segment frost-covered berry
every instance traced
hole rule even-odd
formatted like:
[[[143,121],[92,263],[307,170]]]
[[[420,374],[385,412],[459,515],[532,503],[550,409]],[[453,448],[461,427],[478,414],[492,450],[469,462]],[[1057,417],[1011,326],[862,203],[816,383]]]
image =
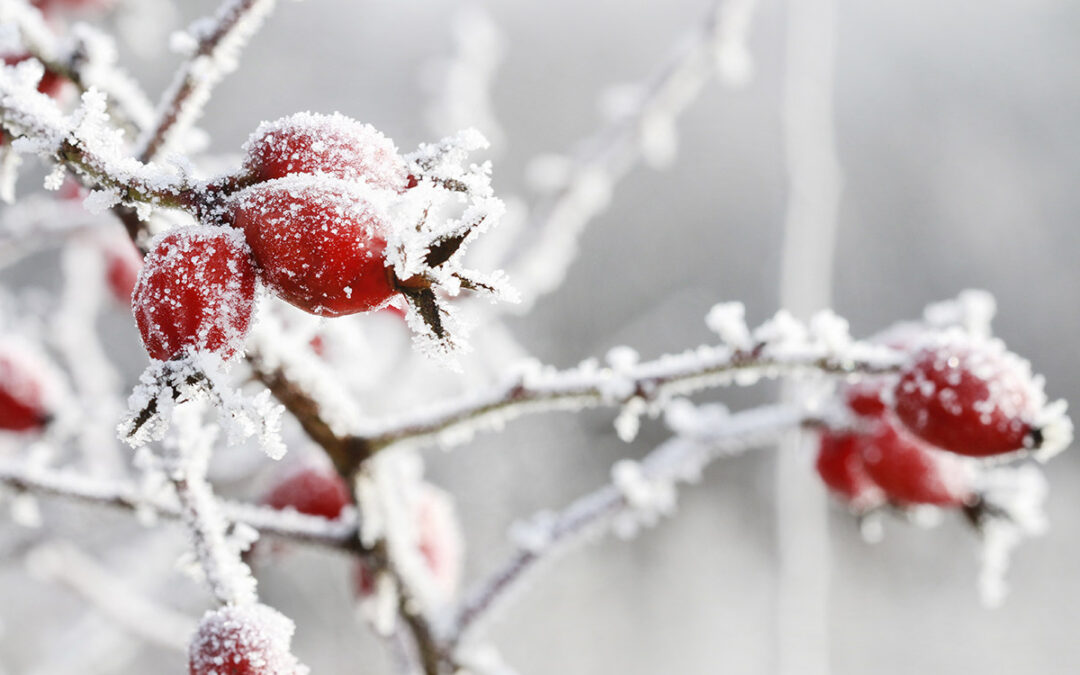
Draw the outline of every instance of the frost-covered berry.
[[[824,484],[851,509],[857,512],[869,511],[885,503],[886,499],[884,492],[873,480],[867,470],[862,455],[862,447],[858,432],[842,432],[824,431],[819,437],[819,449],[815,467]]]
[[[102,253],[105,264],[106,281],[111,294],[119,301],[126,304],[131,302],[132,294],[140,272],[143,266],[143,259],[135,247],[128,239],[116,239],[102,243]]]
[[[45,395],[41,373],[35,373],[31,361],[26,354],[3,345],[0,349],[0,430],[18,432],[27,432],[40,430],[47,424],[51,416],[45,401]]]
[[[408,181],[406,166],[393,143],[375,128],[339,114],[328,115],[300,113],[275,121],[262,123],[245,146],[246,154],[245,165],[249,173],[260,182],[296,174],[325,174],[349,181],[364,182],[373,187],[401,192],[406,188]]]
[[[397,292],[391,267],[386,266],[386,223],[369,203],[350,191],[348,184],[324,177],[295,176],[259,184],[240,193],[235,200],[234,224],[244,232],[266,285],[284,300],[310,313],[322,316],[338,316],[373,310],[385,306]]]
[[[189,645],[189,675],[305,675],[310,671],[290,653],[291,640],[295,627],[291,620],[269,607],[259,604],[239,606],[226,606],[205,614]]]
[[[241,350],[254,310],[256,271],[248,248],[239,232],[223,228],[195,227],[171,232],[154,241],[133,292],[132,307],[147,352],[153,359],[168,360],[189,349],[217,352],[225,360]]]
[[[303,514],[320,516],[330,519],[337,519],[351,500],[349,491],[344,481],[338,473],[328,468],[305,467],[295,471],[273,486],[263,499],[263,503],[277,509],[291,508]]]
[[[1028,363],[1006,351],[1000,341],[975,337],[958,331],[950,331],[928,340],[916,351],[909,366],[903,371],[894,391],[896,413],[905,425],[922,439],[938,447],[963,455],[980,457],[996,455],[1040,446],[1043,434],[1034,423],[1045,400],[1041,380],[1032,376]]]
[[[870,432],[857,434],[856,441],[868,477],[882,489],[890,501],[903,505],[926,504],[947,507],[964,505],[974,499],[973,474],[965,460],[932,447],[909,433],[890,414],[881,417]]]

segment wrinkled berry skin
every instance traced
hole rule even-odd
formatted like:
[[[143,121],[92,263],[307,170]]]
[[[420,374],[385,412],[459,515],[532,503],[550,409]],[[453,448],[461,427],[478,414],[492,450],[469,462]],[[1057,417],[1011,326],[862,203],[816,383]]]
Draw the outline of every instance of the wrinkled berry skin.
[[[151,252],[147,256],[132,295],[133,312],[146,350],[153,359],[168,360],[189,349],[217,352],[224,360],[233,357],[241,348],[253,314],[256,283],[256,271],[247,247],[237,232],[225,228],[193,227],[170,232],[153,243]]]
[[[1035,416],[1041,394],[1034,384],[1025,364],[1007,352],[996,342],[951,334],[918,350],[898,381],[894,392],[896,414],[907,428],[926,442],[958,454],[975,457],[993,456],[1033,447],[1038,444],[1038,434],[1030,422]]]
[[[856,444],[868,477],[882,489],[890,501],[901,505],[924,504],[946,507],[957,507],[971,502],[974,498],[971,473],[960,458],[931,447],[909,433],[890,415],[885,415],[876,423],[871,432],[856,435]]]
[[[206,613],[189,645],[189,675],[308,675],[309,671],[289,652],[294,627],[291,621],[266,605],[256,605],[227,606]]]
[[[335,471],[306,467],[293,473],[275,485],[264,497],[263,503],[273,508],[280,509],[292,508],[300,513],[332,519],[338,518],[350,501],[350,495],[344,480]]]
[[[815,466],[817,472],[829,490],[856,512],[865,512],[885,503],[885,494],[870,476],[866,469],[862,455],[862,445],[858,434],[854,432],[836,432],[827,430],[822,432],[819,438],[819,450]]]
[[[384,307],[397,292],[391,268],[386,266],[385,222],[367,202],[350,191],[348,185],[326,178],[290,177],[256,185],[239,194],[234,203],[234,225],[244,232],[265,283],[280,298],[312,314],[330,317],[370,311]]]
[[[408,175],[404,162],[393,143],[373,127],[338,114],[328,115],[300,113],[261,125],[245,145],[246,154],[245,167],[254,180],[262,182],[297,174],[324,174],[348,181],[366,183],[372,187],[399,192],[406,190]]]

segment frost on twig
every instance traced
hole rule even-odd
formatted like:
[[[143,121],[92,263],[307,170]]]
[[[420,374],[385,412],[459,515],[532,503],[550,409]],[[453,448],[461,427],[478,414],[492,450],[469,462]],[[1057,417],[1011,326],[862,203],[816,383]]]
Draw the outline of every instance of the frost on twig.
[[[202,404],[189,402],[178,407],[176,433],[166,441],[163,456],[155,458],[143,452],[142,459],[146,472],[158,470],[174,485],[181,508],[181,518],[191,533],[194,555],[186,570],[205,581],[220,604],[248,604],[256,601],[256,581],[240,556],[258,537],[257,531],[241,524],[227,522],[206,478],[206,472],[213,444],[217,435],[217,427],[202,425]]]
[[[389,259],[409,306],[407,319],[417,338],[416,343],[420,350],[431,354],[450,353],[465,346],[457,336],[463,336],[468,328],[457,316],[452,306],[439,302],[433,288],[452,298],[466,291],[500,301],[517,302],[518,296],[501,270],[489,273],[467,268],[463,263],[464,254],[475,239],[497,225],[504,214],[505,206],[491,189],[491,162],[468,163],[470,153],[487,148],[489,143],[477,130],[469,129],[432,144],[423,144],[414,152],[405,157],[411,185],[393,208],[396,223],[388,242]]]
[[[143,373],[128,401],[128,414],[117,430],[122,438],[135,448],[164,437],[177,406],[186,401],[211,401],[226,434],[228,443],[234,444],[255,436],[264,450],[274,460],[284,456],[286,448],[280,436],[283,407],[271,400],[271,392],[265,391],[253,398],[247,397],[229,384],[220,355],[210,352],[188,352],[179,358],[167,361],[153,361]]]
[[[823,373],[842,376],[894,372],[904,361],[904,356],[887,347],[851,340],[845,322],[829,312],[821,313],[807,326],[782,311],[751,333],[736,316],[720,323],[715,309],[712,316],[713,327],[726,323],[720,335],[735,342],[701,347],[647,361],[638,361],[636,353],[626,348],[611,351],[606,367],[591,359],[574,368],[560,371],[534,363],[522,364],[499,385],[390,419],[361,424],[359,435],[374,451],[392,445],[437,442],[446,447],[463,444],[481,429],[499,429],[508,421],[524,414],[605,406],[618,408],[623,412],[615,421],[623,439],[633,438],[640,414],[658,415],[672,399],[711,387],[752,385],[764,378],[811,376]]]
[[[988,468],[979,474],[979,501],[964,510],[980,537],[978,590],[983,603],[989,607],[997,607],[1003,602],[1008,590],[1004,577],[1008,569],[1012,551],[1025,539],[1043,535],[1048,528],[1044,505],[1048,490],[1046,479],[1035,465],[1025,464],[1017,466],[1000,466]]]
[[[581,145],[581,150],[571,162],[562,163],[565,168],[555,191],[534,207],[524,232],[529,241],[518,243],[518,256],[507,263],[509,274],[523,294],[522,312],[529,310],[536,298],[557,288],[576,254],[578,238],[588,223],[607,208],[615,185],[641,160],[658,167],[666,166],[674,159],[677,143],[676,120],[717,70],[732,84],[742,84],[751,74],[749,55],[745,45],[750,19],[756,4],[755,0],[716,0],[700,26],[689,38],[680,41],[666,62],[645,82],[629,89],[613,114],[611,123]]]
[[[227,75],[237,68],[239,52],[259,29],[275,4],[275,0],[226,0],[213,18],[203,18],[192,24],[187,31],[173,36],[173,48],[185,55],[186,59],[176,74],[173,83],[163,96],[157,110],[157,123],[148,127],[137,143],[136,156],[147,162],[166,151],[171,144],[189,130],[191,126],[201,115],[214,87]]]
[[[143,522],[153,523],[156,517],[175,519],[180,517],[181,510],[174,491],[163,489],[164,476],[158,476],[140,486],[127,481],[94,478],[67,470],[52,469],[34,462],[2,460],[0,464],[0,484],[19,494],[52,497],[125,510],[137,515]],[[229,522],[242,523],[258,531],[261,535],[334,549],[350,549],[358,531],[355,511],[349,511],[336,521],[310,515],[224,500],[218,500],[222,512]]]
[[[83,93],[81,104],[71,116],[64,115],[51,98],[37,91],[37,84],[43,74],[41,63],[31,59],[14,66],[0,67],[0,126],[14,138],[10,147],[21,154],[37,154],[51,161],[64,163],[98,188],[97,198],[87,201],[88,208],[96,205],[100,211],[115,204],[141,202],[165,206],[180,206],[181,194],[190,187],[174,168],[142,163],[128,155],[121,131],[110,125],[105,96],[94,88]]]
[[[153,112],[152,106],[145,94],[133,79],[117,65],[117,49],[112,37],[86,23],[76,23],[66,35],[58,37],[37,8],[16,0],[0,1],[0,24],[12,26],[17,30],[21,47],[38,60],[50,71],[71,81],[82,91],[92,88],[102,91],[108,96],[110,110],[119,122],[129,125],[134,132],[140,130],[151,124]]]
[[[512,528],[512,537],[518,549],[507,562],[467,593],[458,609],[451,633],[453,644],[468,637],[468,633],[540,562],[550,559],[567,549],[569,545],[611,527],[619,536],[631,536],[639,527],[655,523],[659,516],[672,513],[676,484],[698,482],[706,465],[715,459],[775,443],[785,434],[805,424],[809,418],[801,411],[788,406],[770,406],[729,415],[717,408],[694,409],[689,403],[681,402],[672,423],[678,430],[693,435],[675,436],[638,462],[621,461],[613,470],[613,483],[577,500],[559,512],[541,512]]]
[[[460,9],[454,17],[452,26],[454,46],[453,57],[430,64],[425,78],[434,95],[427,117],[429,126],[436,133],[442,135],[458,129],[474,126],[482,130],[495,146],[501,146],[503,134],[495,116],[491,99],[492,81],[503,57],[504,39],[491,17],[478,6]]]

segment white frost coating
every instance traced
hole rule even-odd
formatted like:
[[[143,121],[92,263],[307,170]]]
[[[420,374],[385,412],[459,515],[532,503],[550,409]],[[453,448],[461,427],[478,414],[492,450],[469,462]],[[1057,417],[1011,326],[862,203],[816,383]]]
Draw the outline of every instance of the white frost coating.
[[[991,323],[997,311],[996,302],[992,294],[986,291],[969,289],[961,292],[956,298],[931,304],[924,309],[923,318],[926,324],[932,328],[943,329],[958,327],[977,337],[990,337],[992,333]]]
[[[15,189],[18,176],[18,169],[21,164],[21,157],[9,146],[5,144],[0,150],[0,200],[9,206],[15,202]]]
[[[524,525],[518,524],[512,529],[519,550],[506,563],[468,592],[459,606],[451,636],[468,640],[473,629],[519,586],[522,579],[541,562],[548,561],[567,550],[572,543],[581,541],[611,526],[618,535],[631,535],[641,527],[654,524],[659,516],[671,513],[675,505],[675,489],[678,484],[699,481],[705,466],[718,458],[739,454],[752,448],[771,445],[803,423],[804,414],[791,406],[771,406],[725,416],[714,408],[705,408],[699,423],[691,424],[700,433],[694,437],[676,437],[662,444],[639,462],[620,462],[612,471],[617,485],[610,484],[575,501],[558,513],[540,512]],[[685,408],[681,414],[688,419],[693,414]],[[710,420],[720,422],[715,426],[708,426]]]
[[[177,400],[207,401],[213,404],[231,445],[252,437],[257,438],[264,451],[273,459],[281,459],[287,450],[281,439],[281,423],[284,407],[272,401],[270,392],[266,390],[252,398],[233,388],[226,375],[225,364],[217,353],[196,351],[166,362],[152,360],[128,399],[128,414],[118,427],[119,436],[134,448],[165,437]]]
[[[666,62],[642,85],[632,87],[621,114],[581,145],[564,185],[535,207],[525,230],[532,237],[516,246],[517,257],[506,262],[509,273],[522,293],[521,312],[527,311],[537,297],[558,288],[577,252],[577,240],[588,223],[607,208],[614,185],[626,175],[640,159],[662,167],[671,161],[675,150],[675,121],[720,65],[729,83],[741,83],[749,73],[745,44],[749,21],[756,3],[751,0],[716,1],[700,26],[688,39],[679,41]]]
[[[192,534],[193,549],[199,564],[201,575],[218,601],[227,604],[248,604],[256,601],[256,582],[249,568],[241,561],[240,554],[250,546],[250,529],[230,534],[230,525],[226,520],[206,478],[206,471],[212,447],[217,435],[217,427],[203,425],[203,412],[201,403],[188,402],[177,406],[175,414],[176,432],[165,443],[165,454],[161,461],[161,466],[175,486],[181,506],[182,518]]]
[[[423,78],[434,95],[426,116],[429,127],[438,135],[445,135],[462,128],[476,126],[497,146],[501,145],[504,134],[495,115],[491,98],[492,82],[503,58],[504,38],[489,14],[478,6],[470,6],[459,10],[453,18],[454,54],[449,58],[430,64]]]
[[[95,478],[70,471],[52,469],[35,462],[0,460],[0,485],[7,485],[39,495],[50,495],[89,503],[122,508],[175,518],[180,515],[180,506],[173,491],[167,487],[168,477],[160,471],[160,462],[144,449],[137,454],[136,464],[145,474],[152,474],[150,479],[137,486],[128,482]],[[243,523],[267,535],[306,541],[333,547],[340,545],[355,536],[356,514],[354,510],[347,511],[337,520],[331,521],[324,518],[223,500],[219,500],[222,511],[230,522]]]
[[[197,45],[190,57],[178,71],[171,86],[164,94],[156,112],[159,124],[148,127],[137,143],[137,156],[152,160],[151,154],[167,153],[170,146],[184,136],[201,115],[213,89],[223,78],[237,68],[239,53],[260,27],[275,5],[275,0],[230,0],[223,4],[214,18],[204,18],[196,21],[189,27],[188,32]],[[150,152],[153,143],[159,142],[156,152]],[[164,130],[162,125],[171,118],[171,123]]]
[[[753,346],[750,332],[745,320],[745,306],[739,302],[718,303],[711,308],[706,317],[706,323],[709,329],[718,335],[723,343],[735,349],[748,349]]]
[[[984,471],[979,477],[979,489],[983,502],[990,508],[978,524],[982,544],[979,551],[980,567],[978,586],[981,599],[987,607],[996,607],[1002,603],[1008,590],[1004,577],[1007,571],[1012,550],[1024,539],[1043,535],[1049,529],[1044,509],[1048,488],[1045,476],[1033,465],[1022,465],[1013,467],[997,467]]]
[[[531,362],[521,364],[495,386],[379,421],[369,420],[357,423],[357,434],[384,444],[418,444],[435,441],[447,447],[467,442],[478,430],[500,428],[508,421],[524,414],[561,410],[575,411],[598,406],[625,406],[635,401],[619,422],[620,431],[628,438],[635,432],[636,418],[643,414],[658,415],[672,398],[717,386],[748,386],[764,378],[817,376],[823,369],[843,375],[896,369],[907,359],[889,347],[842,339],[835,319],[818,319],[817,336],[783,310],[753,333],[756,346],[752,352],[735,350],[725,345],[705,346],[635,364],[617,355],[618,368],[599,368],[595,361],[587,361],[575,368],[560,371]]]
[[[356,491],[359,508],[364,515],[361,530],[361,540],[370,547],[379,541],[385,542],[390,567],[405,588],[400,591],[422,612],[427,613],[443,608],[456,592],[462,568],[463,542],[451,500],[447,494],[422,480],[423,465],[419,456],[410,451],[377,454],[366,465],[357,480]]]

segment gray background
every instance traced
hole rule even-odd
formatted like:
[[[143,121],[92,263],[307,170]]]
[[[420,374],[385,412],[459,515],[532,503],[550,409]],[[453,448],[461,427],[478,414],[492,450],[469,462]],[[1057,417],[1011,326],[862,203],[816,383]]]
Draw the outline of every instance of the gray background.
[[[1048,377],[1050,395],[1080,402],[1078,243],[1080,156],[1080,4],[1064,0],[840,0],[836,105],[839,151],[845,177],[833,305],[862,336],[969,286],[989,289],[1000,301],[996,332]],[[511,328],[539,359],[564,367],[624,342],[651,356],[707,341],[702,316],[716,300],[742,299],[755,323],[777,310],[779,250],[786,192],[780,117],[784,30],[783,4],[764,0],[751,34],[758,78],[739,92],[711,85],[684,118],[680,161],[667,173],[638,169],[617,189],[615,205],[591,226],[565,286]],[[772,673],[775,564],[769,452],[723,462],[682,495],[679,516],[629,543],[609,539],[578,550],[536,576],[492,632],[508,661],[523,673]],[[985,611],[977,601],[974,540],[955,517],[930,532],[892,523],[880,545],[863,544],[851,519],[834,508],[831,518],[830,654],[836,675],[959,672],[985,675],[1074,673],[1080,665],[1080,644],[1075,637],[1080,578],[1076,571],[1080,470],[1076,456],[1068,453],[1049,466],[1051,533],[1020,548],[1009,576],[1013,592],[1002,609]],[[448,52],[452,1],[310,0],[283,3],[209,107],[205,125],[222,151],[237,149],[257,123],[302,109],[342,112],[377,125],[406,149],[430,137],[422,120],[427,101],[417,79],[424,62]],[[483,4],[506,35],[507,53],[494,90],[495,108],[509,141],[494,168],[498,192],[524,194],[524,165],[538,152],[565,151],[597,125],[597,93],[646,74],[705,7],[700,0],[626,3],[609,0],[489,1]],[[527,419],[447,455],[431,450],[431,475],[455,492],[470,538],[469,577],[490,569],[508,550],[503,534],[514,517],[563,503],[603,482],[617,457],[642,454],[665,437],[655,422],[629,447],[615,440],[607,413]],[[386,657],[350,612],[343,561],[304,551],[263,573],[264,598],[298,620],[297,652],[318,673],[383,672]],[[774,388],[707,396],[738,407],[771,399]],[[149,654],[135,672],[183,672],[174,654]],[[149,61],[137,67],[154,93],[165,85],[170,68]],[[182,3],[185,21],[217,4],[201,0]],[[30,648],[8,639],[3,647],[19,661]]]

